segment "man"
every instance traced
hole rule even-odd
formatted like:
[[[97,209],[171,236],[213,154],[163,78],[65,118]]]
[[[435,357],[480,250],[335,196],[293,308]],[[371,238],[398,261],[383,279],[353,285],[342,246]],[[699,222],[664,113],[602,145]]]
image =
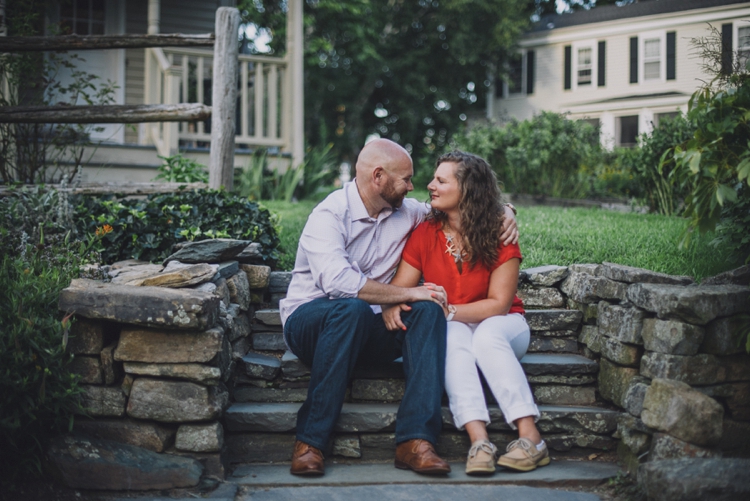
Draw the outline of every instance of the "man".
[[[300,238],[295,267],[287,296],[280,304],[285,340],[291,351],[311,368],[311,376],[307,398],[298,413],[296,440],[290,472],[297,475],[322,475],[324,471],[323,453],[340,414],[348,382],[357,363],[389,363],[402,356],[406,387],[396,420],[396,467],[427,474],[446,474],[451,468],[433,450],[442,425],[441,410],[444,377],[446,324],[442,306],[446,301],[443,289],[429,285],[411,288],[389,286],[409,234],[424,218],[429,209],[425,204],[404,197],[412,189],[412,161],[407,151],[390,140],[378,139],[367,144],[360,153],[356,166],[356,178],[321,202],[311,214]],[[379,304],[410,303],[411,309],[402,312],[403,330],[388,331],[383,322]],[[513,214],[508,210],[508,228],[502,238],[515,242],[517,235]]]

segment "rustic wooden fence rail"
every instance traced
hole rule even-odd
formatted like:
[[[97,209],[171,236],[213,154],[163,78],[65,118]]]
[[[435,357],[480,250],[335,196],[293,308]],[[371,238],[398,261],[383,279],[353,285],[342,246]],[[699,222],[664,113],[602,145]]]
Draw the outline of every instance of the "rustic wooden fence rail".
[[[0,37],[0,52],[62,51],[73,50],[131,49],[136,48],[163,47],[209,47],[214,45],[215,39],[214,34],[157,34],[153,35],[133,34],[125,34],[121,35],[89,35],[85,36],[77,35],[53,36],[5,37]]]

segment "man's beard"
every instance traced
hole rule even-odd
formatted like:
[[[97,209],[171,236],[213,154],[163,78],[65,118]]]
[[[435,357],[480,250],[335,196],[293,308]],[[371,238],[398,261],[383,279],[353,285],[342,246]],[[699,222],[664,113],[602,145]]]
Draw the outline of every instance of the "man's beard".
[[[399,193],[395,190],[393,182],[389,179],[388,183],[384,187],[381,196],[391,207],[395,209],[400,208],[403,202],[406,193]]]

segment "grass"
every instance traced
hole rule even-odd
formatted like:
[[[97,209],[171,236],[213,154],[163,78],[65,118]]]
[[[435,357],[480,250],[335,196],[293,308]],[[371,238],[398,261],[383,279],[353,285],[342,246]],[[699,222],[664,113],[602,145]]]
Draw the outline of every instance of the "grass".
[[[670,274],[694,276],[697,280],[731,269],[735,265],[728,258],[728,254],[709,245],[713,237],[711,234],[693,236],[689,248],[679,248],[678,243],[687,223],[685,219],[649,214],[622,213],[598,209],[538,207],[520,207],[518,218],[521,250],[524,256],[523,269],[549,264],[566,265],[577,263],[600,263],[605,261],[643,268]],[[293,268],[299,236],[310,213],[317,203],[312,201],[293,203],[269,201],[262,203],[280,217],[282,257],[278,269],[289,270]],[[413,192],[410,196],[419,200],[427,200],[427,192]]]

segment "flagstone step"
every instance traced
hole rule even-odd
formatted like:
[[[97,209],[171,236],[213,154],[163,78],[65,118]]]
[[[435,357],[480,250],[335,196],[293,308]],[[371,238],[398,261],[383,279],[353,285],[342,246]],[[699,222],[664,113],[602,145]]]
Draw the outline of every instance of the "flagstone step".
[[[244,487],[245,497],[238,498],[242,500],[266,499],[258,496],[268,493],[267,499],[296,499],[301,492],[298,488],[305,487],[305,499],[333,499],[404,499],[516,499],[530,501],[539,501],[553,499],[560,501],[586,501],[599,499],[597,495],[573,492],[540,490],[532,487],[558,488],[576,486],[595,487],[621,472],[615,463],[599,461],[573,461],[567,460],[553,461],[550,465],[527,473],[519,474],[500,469],[495,475],[478,477],[466,475],[462,461],[451,464],[452,472],[444,476],[425,476],[394,468],[392,463],[382,464],[342,464],[338,461],[326,460],[326,475],[319,477],[302,477],[289,474],[289,466],[252,464],[238,466],[226,482]],[[506,491],[501,491],[503,485],[523,485]],[[282,496],[278,489],[289,489],[288,496]],[[350,493],[345,495],[342,489],[351,489]],[[482,488],[481,492],[471,489]]]
[[[299,403],[247,404],[233,404],[224,416],[228,460],[233,463],[290,461],[295,438],[294,431]],[[617,427],[618,411],[593,407],[555,406],[541,406],[538,426],[551,450],[562,456],[583,457],[593,452],[614,451],[617,442],[612,436]],[[365,461],[391,461],[396,450],[394,431],[399,404],[345,403],[337,425],[332,445],[327,455],[340,456]],[[440,454],[448,459],[462,459],[471,444],[465,432],[456,430],[449,408],[443,407],[443,430],[436,448]],[[491,440],[502,448],[518,436],[503,419],[500,410],[495,406],[490,406],[491,423],[488,427]]]

